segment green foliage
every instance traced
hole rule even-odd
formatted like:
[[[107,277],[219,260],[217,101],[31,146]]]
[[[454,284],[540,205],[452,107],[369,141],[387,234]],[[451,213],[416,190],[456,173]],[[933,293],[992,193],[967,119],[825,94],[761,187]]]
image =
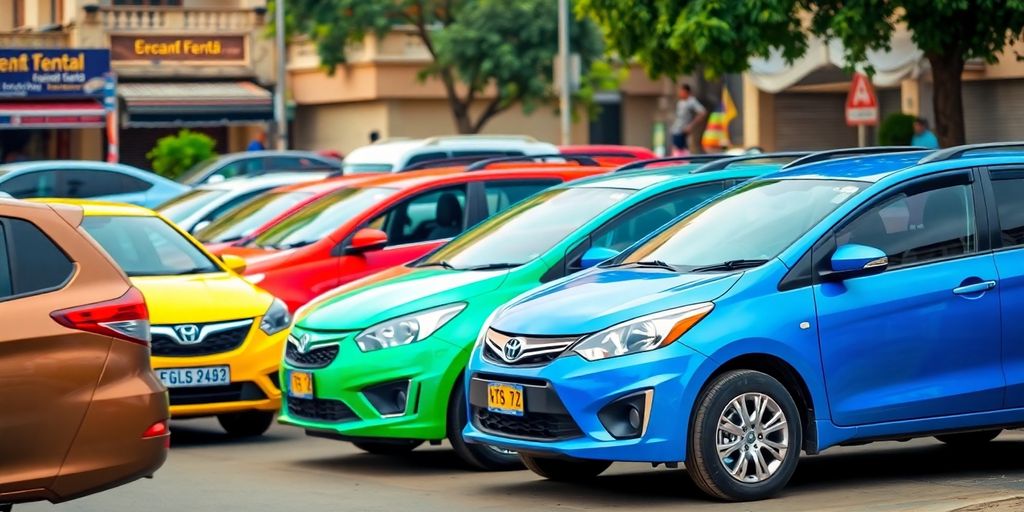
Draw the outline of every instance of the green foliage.
[[[164,137],[159,139],[153,149],[148,152],[146,156],[155,172],[161,176],[171,179],[175,179],[196,164],[218,156],[214,150],[216,142],[212,138],[203,133],[182,129],[178,134]]]
[[[915,117],[913,116],[901,113],[892,113],[885,118],[879,126],[878,135],[878,144],[884,146],[910,145],[914,134],[914,127]]]
[[[411,27],[416,37],[421,39],[434,60],[420,75],[420,79],[437,78],[443,82],[459,132],[477,133],[493,116],[519,103],[527,112],[553,98],[553,60],[557,52],[557,3],[551,0],[357,0],[289,0],[287,13],[291,30],[309,36],[316,44],[322,63],[330,72],[347,61],[346,48],[372,34],[382,36],[398,26]],[[570,29],[572,50],[580,54],[584,70],[591,70],[593,62],[603,56],[603,43],[597,29],[590,20],[575,20]],[[497,91],[497,97],[488,99],[482,111],[470,111],[470,107],[489,90]],[[590,82],[604,80],[607,76],[601,78],[587,77]]]

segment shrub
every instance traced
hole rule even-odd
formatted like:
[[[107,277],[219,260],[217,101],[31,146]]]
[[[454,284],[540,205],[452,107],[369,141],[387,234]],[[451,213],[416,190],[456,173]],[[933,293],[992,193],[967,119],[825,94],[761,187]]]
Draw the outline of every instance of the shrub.
[[[884,146],[889,146],[910,145],[914,134],[914,125],[915,117],[907,114],[899,113],[894,113],[887,116],[880,125],[878,133],[878,144]]]
[[[218,155],[214,150],[216,144],[215,140],[205,134],[182,129],[178,134],[160,138],[154,148],[146,154],[155,172],[161,176],[171,179],[175,179],[197,164]]]

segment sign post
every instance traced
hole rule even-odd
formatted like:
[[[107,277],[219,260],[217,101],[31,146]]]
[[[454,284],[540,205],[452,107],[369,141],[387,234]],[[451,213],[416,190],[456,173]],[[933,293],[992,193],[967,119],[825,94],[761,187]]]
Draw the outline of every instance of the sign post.
[[[846,103],[845,114],[847,126],[856,126],[858,130],[858,146],[863,147],[867,146],[866,127],[878,125],[879,119],[879,113],[877,97],[874,88],[867,76],[862,73],[854,73]]]
[[[110,163],[119,163],[119,121],[116,91],[117,78],[115,72],[109,72],[104,75],[105,80],[104,91],[104,107],[106,114],[107,156],[106,160]]]

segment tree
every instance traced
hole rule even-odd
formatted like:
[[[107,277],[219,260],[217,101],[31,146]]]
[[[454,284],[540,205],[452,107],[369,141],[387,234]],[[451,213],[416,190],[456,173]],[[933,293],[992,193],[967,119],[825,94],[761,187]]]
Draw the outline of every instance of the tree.
[[[962,98],[962,75],[966,60],[979,58],[991,63],[1010,45],[1020,40],[1024,25],[1024,0],[800,0],[801,6],[813,13],[812,30],[824,36],[837,38],[843,42],[850,62],[863,62],[869,49],[887,49],[897,25],[905,25],[912,33],[913,41],[923,52],[930,65],[934,85],[933,104],[936,132],[940,144],[945,147],[966,143]]]
[[[331,72],[347,62],[346,45],[362,41],[368,35],[382,36],[398,26],[411,26],[434,60],[420,75],[421,80],[430,77],[438,78],[443,85],[458,133],[477,133],[495,116],[519,104],[527,111],[553,98],[553,60],[557,52],[557,3],[550,0],[351,0],[289,0],[287,13],[291,30],[307,35],[315,42],[323,65]],[[570,28],[572,50],[580,54],[584,69],[603,54],[601,38],[592,22],[576,20]],[[478,109],[472,108],[492,90],[496,93]]]
[[[161,176],[171,179],[175,179],[197,164],[215,157],[216,153],[214,149],[216,144],[212,138],[202,133],[183,129],[176,135],[172,135],[159,138],[154,148],[146,154],[155,172]]]

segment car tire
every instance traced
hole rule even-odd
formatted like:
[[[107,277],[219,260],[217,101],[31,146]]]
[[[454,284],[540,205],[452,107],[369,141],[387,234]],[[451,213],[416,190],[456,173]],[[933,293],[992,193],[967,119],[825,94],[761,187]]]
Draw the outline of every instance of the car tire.
[[[714,379],[700,395],[693,413],[687,447],[686,469],[697,487],[710,496],[727,501],[751,501],[769,498],[777,493],[788,483],[798,463],[803,437],[800,413],[791,395],[779,381],[768,375],[757,371],[741,370],[726,372]],[[733,444],[735,451],[719,453],[720,437],[723,442]],[[751,418],[751,411],[762,411],[756,419]],[[739,408],[743,408],[747,414],[741,420]]]
[[[266,432],[273,423],[276,416],[276,412],[254,411],[245,411],[245,412],[222,414],[217,417],[218,421],[224,430],[230,435],[234,437],[254,437],[262,435]]]
[[[523,465],[517,453],[500,449],[489,445],[467,443],[463,437],[462,433],[468,422],[467,401],[461,376],[456,382],[455,388],[450,395],[446,421],[447,425],[447,437],[457,455],[465,462],[475,469],[486,471],[498,471],[519,470],[523,469]]]
[[[523,464],[534,473],[544,478],[555,481],[574,482],[580,482],[593,479],[609,468],[613,462],[609,461],[582,459],[548,458],[520,454]]]
[[[979,445],[983,445],[995,439],[1002,431],[1000,428],[994,430],[990,430],[960,433],[948,434],[935,436],[936,439],[952,447],[974,447]]]
[[[359,449],[371,454],[380,455],[400,455],[408,453],[412,451],[425,442],[421,440],[411,440],[395,439],[386,441],[354,441],[353,444]]]

